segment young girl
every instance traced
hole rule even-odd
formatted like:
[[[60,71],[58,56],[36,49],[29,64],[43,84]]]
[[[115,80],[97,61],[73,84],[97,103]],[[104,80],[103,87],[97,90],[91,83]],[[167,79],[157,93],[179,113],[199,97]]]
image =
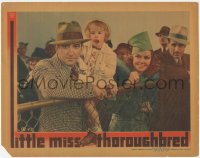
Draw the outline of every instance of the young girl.
[[[105,42],[109,39],[110,35],[110,31],[106,23],[103,22],[98,20],[95,20],[88,23],[85,29],[85,33],[87,37],[87,38],[91,39],[91,41],[86,43],[84,47],[83,55],[84,61],[87,65],[89,69],[90,76],[94,77],[93,78],[94,84],[101,88],[109,87],[110,93],[112,95],[116,94],[117,90],[117,88],[116,84],[113,79],[116,69],[116,55],[112,50]],[[93,100],[87,100],[85,103],[85,108],[88,114],[89,119],[91,124],[90,127],[90,131],[95,132],[101,132],[102,128],[100,122],[98,111],[96,110],[95,101]]]
[[[148,131],[150,127],[150,120],[154,110],[156,106],[157,96],[156,98],[157,93],[157,89],[150,87],[149,89],[144,87],[140,88],[139,89],[135,87],[136,88],[130,91],[131,92],[126,92],[119,97],[117,99],[116,103],[115,110],[113,114],[109,129],[111,131]],[[129,40],[129,44],[132,45],[132,55],[133,59],[132,64],[133,64],[133,68],[132,72],[130,72],[128,80],[133,84],[137,85],[138,84],[143,84],[149,79],[151,79],[151,82],[156,80],[159,78],[158,69],[155,68],[152,58],[153,59],[152,47],[147,32],[143,32],[134,36]]]

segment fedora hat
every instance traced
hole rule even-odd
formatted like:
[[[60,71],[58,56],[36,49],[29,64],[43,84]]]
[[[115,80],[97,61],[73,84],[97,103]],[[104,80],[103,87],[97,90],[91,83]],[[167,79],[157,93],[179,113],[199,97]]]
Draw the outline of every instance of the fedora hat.
[[[161,35],[167,37],[169,35],[170,29],[170,28],[166,26],[162,26],[160,30],[160,32],[154,33],[158,36],[160,36]]]
[[[70,21],[72,22],[61,22],[58,24],[56,40],[52,42],[48,43],[51,44],[57,45],[64,44],[68,44],[79,43],[83,43],[89,41],[89,39],[83,39],[83,37],[81,27],[78,22],[74,21]]]
[[[147,30],[146,32],[142,32],[132,37],[128,42],[132,47],[132,54],[140,53],[146,51],[151,51],[153,50],[152,47],[150,39]]]
[[[188,37],[187,39],[188,33],[188,29],[186,27],[177,25],[172,27],[170,32],[169,34],[169,38],[177,42],[178,43],[184,44],[188,44]]]
[[[120,43],[114,51],[116,53],[118,53],[119,50],[124,49],[128,50],[130,53],[132,50],[132,46],[126,43]]]
[[[27,47],[28,45],[28,41],[27,43],[23,42],[19,42],[18,45],[19,48],[23,47]]]

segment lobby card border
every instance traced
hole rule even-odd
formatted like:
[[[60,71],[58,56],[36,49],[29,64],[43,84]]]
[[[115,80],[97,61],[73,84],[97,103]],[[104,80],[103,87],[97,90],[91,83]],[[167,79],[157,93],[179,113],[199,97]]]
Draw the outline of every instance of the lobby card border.
[[[16,156],[150,156],[148,155],[157,156],[194,156],[198,154],[198,85],[198,17],[198,3],[2,3],[2,89],[3,87],[2,94],[2,143],[3,145],[11,155]],[[191,148],[188,150],[180,150],[177,154],[177,150],[170,150],[166,152],[155,152],[147,150],[143,150],[142,154],[140,150],[131,150],[131,148],[109,148],[109,150],[105,148],[96,148],[60,149],[47,149],[49,148],[41,149],[17,149],[11,148],[13,143],[11,140],[14,128],[16,130],[16,125],[13,125],[11,128],[12,122],[16,124],[16,117],[13,113],[16,114],[17,104],[12,98],[16,98],[16,94],[12,94],[12,85],[17,85],[11,80],[13,73],[16,78],[16,57],[12,57],[12,53],[16,54],[16,43],[14,47],[9,46],[7,34],[8,30],[7,15],[8,12],[93,12],[91,11],[104,12],[145,12],[152,11],[157,12],[161,11],[165,12],[169,12],[173,11],[176,12],[182,11],[189,12],[190,16],[189,30],[190,34],[190,41],[191,73],[191,120]],[[14,107],[12,110],[12,101]],[[10,72],[14,71],[14,73]]]

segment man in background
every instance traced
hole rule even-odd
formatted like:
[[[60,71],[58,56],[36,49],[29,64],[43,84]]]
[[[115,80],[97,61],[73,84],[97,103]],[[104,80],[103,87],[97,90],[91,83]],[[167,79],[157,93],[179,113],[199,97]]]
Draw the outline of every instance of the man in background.
[[[152,128],[151,130],[166,131],[190,131],[190,76],[189,72],[190,68],[190,58],[189,54],[186,54],[185,51],[186,46],[188,43],[188,31],[186,27],[180,26],[173,26],[170,32],[168,37],[170,38],[169,48],[170,58],[169,62],[161,63],[160,76],[161,79],[166,81],[167,85],[165,88],[159,89],[158,100],[158,104],[157,111],[155,115],[155,119],[153,119]]]
[[[160,48],[154,51],[154,55],[156,56],[155,60],[158,60],[156,59],[160,60],[161,64],[170,64],[173,60],[171,59],[173,59],[171,55],[170,56],[169,47],[170,40],[168,36],[169,36],[170,28],[168,26],[164,26],[162,27],[161,27],[160,31],[156,33],[155,33],[159,40],[160,46]]]

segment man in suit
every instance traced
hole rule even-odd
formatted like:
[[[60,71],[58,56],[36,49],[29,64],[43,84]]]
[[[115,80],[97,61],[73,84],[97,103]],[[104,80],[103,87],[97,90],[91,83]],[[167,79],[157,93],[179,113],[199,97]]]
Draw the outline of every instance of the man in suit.
[[[170,38],[169,51],[171,59],[162,63],[161,62],[160,77],[161,79],[166,81],[168,85],[164,88],[160,89],[158,95],[158,104],[157,111],[155,115],[155,119],[153,119],[152,124],[152,130],[165,131],[190,131],[190,76],[189,72],[190,68],[190,59],[189,54],[185,54],[185,49],[188,42],[187,36],[188,32],[187,28],[182,26],[173,26],[170,31],[168,38]],[[176,83],[174,82],[171,81],[176,81]]]
[[[45,47],[45,51],[48,56],[48,58],[54,57],[53,56],[56,52],[55,53],[55,49],[54,45],[49,44],[49,43],[54,41],[54,40],[52,37],[51,39],[47,41]]]
[[[168,63],[172,62],[173,60],[172,56],[170,55],[169,48],[170,39],[168,37],[170,30],[171,29],[167,26],[162,26],[164,27],[161,27],[160,31],[154,34],[158,37],[159,41],[161,47],[158,49],[154,51],[154,55],[157,57],[154,59],[158,58],[161,62],[161,64]]]
[[[30,58],[25,54],[27,53],[27,49],[28,43],[23,42],[19,42],[18,44],[18,48],[17,51],[19,56],[24,63],[27,64],[27,60]]]
[[[190,59],[189,55],[184,52],[187,44],[181,39],[177,38],[176,39],[173,35],[177,33],[175,32],[174,34],[175,29],[179,29],[177,28],[181,26],[175,26],[171,29],[173,29],[171,32],[170,29],[170,28],[166,26],[163,26],[160,31],[155,34],[158,36],[161,47],[155,51],[154,52],[155,56],[159,57],[161,64],[175,65],[178,66],[178,65],[183,67],[189,71],[190,66]],[[187,38],[187,28],[182,28],[183,33]],[[172,49],[176,49],[177,50],[172,50]],[[170,34],[168,33],[170,32]],[[178,39],[178,41],[176,40]]]
[[[19,43],[17,59],[17,67],[18,71],[17,75],[18,79],[17,78],[18,84],[18,103],[23,103],[31,101],[36,101],[38,98],[34,88],[26,87],[24,87],[24,85],[29,75],[29,71],[27,62],[28,58],[26,55],[26,52],[28,43],[20,42]]]
[[[185,49],[188,43],[187,39],[188,31],[186,27],[178,26],[174,26],[170,32],[170,33],[169,37],[171,41],[170,40],[169,46],[170,50],[169,50],[171,55],[173,56],[174,65],[184,68],[189,72],[190,68],[190,55],[185,53]]]
[[[169,27],[165,26],[163,26],[160,30],[160,32],[155,33],[159,40],[159,42],[161,46],[161,48],[160,48],[154,52],[158,53],[165,53],[167,52],[169,48],[168,47],[170,40],[168,37],[170,29]]]
[[[87,83],[83,82],[79,78],[84,75],[86,70],[83,62],[80,57],[82,50],[82,44],[88,41],[88,39],[83,39],[81,28],[78,22],[73,21],[71,22],[61,22],[58,24],[57,35],[56,40],[49,44],[55,45],[56,53],[52,58],[42,60],[38,63],[33,71],[33,77],[37,84],[40,92],[43,98],[62,99],[66,100],[66,102],[61,104],[52,106],[44,107],[41,109],[40,126],[39,131],[53,131],[74,132],[78,132],[86,130],[85,126],[83,108],[84,99],[95,98],[95,97],[100,98],[106,96],[106,91],[95,86],[91,82]]]

